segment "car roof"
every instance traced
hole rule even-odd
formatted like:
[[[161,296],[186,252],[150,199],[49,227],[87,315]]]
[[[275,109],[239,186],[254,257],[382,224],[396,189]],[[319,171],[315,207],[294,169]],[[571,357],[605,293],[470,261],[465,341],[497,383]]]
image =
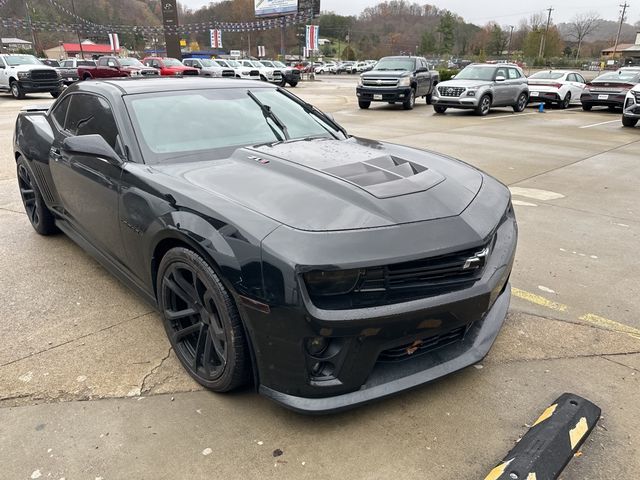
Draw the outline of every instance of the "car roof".
[[[116,89],[123,95],[141,94],[159,92],[168,92],[184,90],[207,89],[250,88],[277,88],[274,86],[265,82],[231,78],[173,77],[160,77],[158,78],[131,78],[96,80],[83,81],[78,83],[79,90],[89,90],[98,93],[104,92],[113,94]]]

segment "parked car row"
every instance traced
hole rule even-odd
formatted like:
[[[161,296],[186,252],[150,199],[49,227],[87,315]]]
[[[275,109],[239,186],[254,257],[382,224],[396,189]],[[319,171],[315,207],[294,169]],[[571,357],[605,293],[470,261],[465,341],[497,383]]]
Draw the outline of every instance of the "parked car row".
[[[377,63],[375,60],[367,60],[363,61],[326,62],[328,63],[318,62],[314,67],[315,74],[339,74],[343,73],[350,74],[363,73],[372,70]]]
[[[405,109],[413,109],[416,97],[424,97],[428,103],[432,103],[437,114],[444,114],[449,108],[474,110],[476,114],[483,116],[489,113],[492,107],[512,107],[515,112],[522,112],[529,103],[540,103],[565,109],[574,104],[580,104],[585,111],[589,111],[595,106],[605,106],[612,110],[623,109],[623,125],[633,127],[640,121],[640,67],[624,67],[615,72],[607,72],[588,82],[580,72],[568,70],[551,70],[538,72],[527,78],[518,64],[498,63],[470,64],[450,80],[440,83],[438,74],[422,57],[387,57],[380,60],[372,71],[361,75],[356,90],[360,109],[368,109],[372,102],[401,103]]]

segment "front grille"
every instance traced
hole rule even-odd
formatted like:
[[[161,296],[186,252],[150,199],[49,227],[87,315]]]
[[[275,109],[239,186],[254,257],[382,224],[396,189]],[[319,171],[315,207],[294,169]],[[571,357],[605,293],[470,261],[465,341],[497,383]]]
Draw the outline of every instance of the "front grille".
[[[363,78],[363,86],[374,87],[396,87],[398,84],[398,79],[378,78]]]
[[[291,72],[290,70],[290,75],[293,77],[298,77],[299,79],[300,75],[301,75],[299,70],[295,69],[294,68]]]
[[[222,77],[235,77],[235,72],[232,70],[223,70],[222,73]]]
[[[386,350],[381,353],[378,358],[378,362],[386,363],[397,362],[409,359],[432,352],[438,349],[463,340],[469,326],[462,326],[450,331],[397,347]]]
[[[260,76],[260,74],[259,70],[251,70],[250,72],[250,76]]]
[[[483,245],[449,254],[419,260],[363,269],[358,283],[352,291],[346,294],[331,296],[312,296],[312,301],[317,307],[329,310],[364,308],[400,303],[442,294],[470,287],[474,283],[481,278],[485,265],[488,260],[495,237]]]
[[[32,80],[37,81],[43,81],[56,80],[58,77],[56,70],[32,70],[30,73]]]
[[[186,70],[181,73],[184,75],[196,76],[199,75],[199,71],[197,70]]]
[[[463,87],[455,87],[439,86],[438,90],[441,96],[452,97],[459,97],[463,94],[466,89]]]

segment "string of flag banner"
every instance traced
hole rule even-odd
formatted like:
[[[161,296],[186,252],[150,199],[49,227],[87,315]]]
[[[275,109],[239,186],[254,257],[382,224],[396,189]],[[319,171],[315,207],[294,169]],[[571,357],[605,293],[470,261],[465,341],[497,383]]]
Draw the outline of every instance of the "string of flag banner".
[[[185,24],[176,26],[148,26],[128,25],[98,24],[79,16],[54,0],[48,0],[49,3],[76,21],[76,23],[64,23],[36,20],[32,20],[30,24],[26,19],[16,18],[0,18],[0,25],[5,28],[13,28],[26,29],[33,28],[40,31],[61,31],[72,32],[79,31],[90,34],[109,33],[116,31],[120,33],[134,33],[153,35],[175,34],[180,35],[196,33],[208,33],[212,30],[233,33],[250,32],[270,30],[304,23],[313,18],[313,10],[301,11],[295,14],[281,17],[257,20],[250,22],[221,22],[215,21]],[[0,0],[0,8],[5,4],[7,0]]]

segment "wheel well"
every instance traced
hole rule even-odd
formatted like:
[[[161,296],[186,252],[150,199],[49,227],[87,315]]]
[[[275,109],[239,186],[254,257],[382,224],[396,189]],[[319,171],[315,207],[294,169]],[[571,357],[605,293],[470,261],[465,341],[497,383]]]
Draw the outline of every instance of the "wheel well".
[[[10,85],[14,82],[18,80],[14,77],[10,77],[9,80],[9,85]]]
[[[89,73],[84,73],[83,76],[83,80],[86,80],[92,78],[92,75]]]

